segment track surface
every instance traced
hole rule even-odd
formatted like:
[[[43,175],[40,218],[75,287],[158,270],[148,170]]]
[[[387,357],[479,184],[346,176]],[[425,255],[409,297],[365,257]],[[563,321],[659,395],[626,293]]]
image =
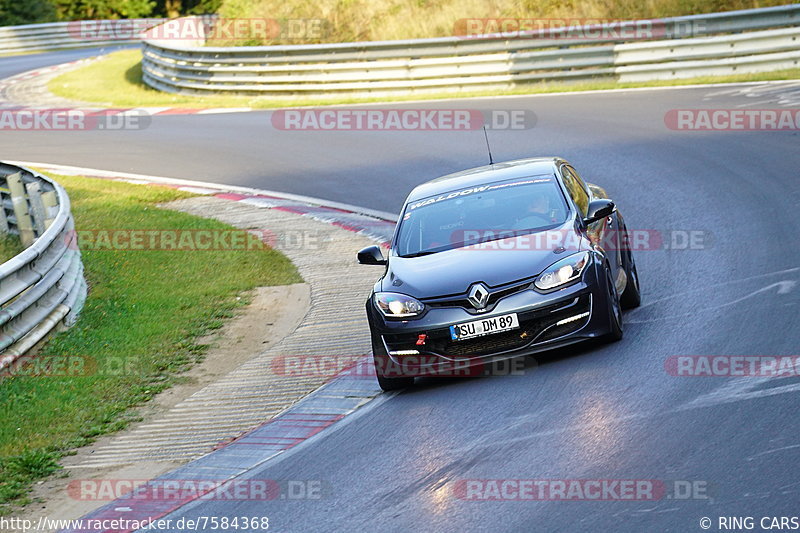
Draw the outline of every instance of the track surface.
[[[69,50],[39,54],[35,54],[16,56],[0,57],[0,79],[12,76],[16,74],[43,67],[74,61],[80,59],[97,55],[115,50],[132,47],[132,45],[121,45],[119,46],[103,47]]]
[[[795,133],[689,133],[667,130],[662,119],[668,109],[699,107],[779,107],[772,93],[753,99],[717,87],[674,90],[472,100],[394,106],[435,108],[532,109],[539,118],[535,129],[490,133],[496,161],[535,155],[560,155],[571,161],[587,180],[604,186],[621,208],[630,228],[711,231],[714,237],[705,249],[642,251],[637,256],[645,305],[625,315],[625,339],[613,345],[576,347],[530,361],[525,375],[466,380],[430,380],[385,401],[250,473],[253,479],[323,480],[330,492],[323,500],[259,502],[204,501],[184,507],[172,516],[267,516],[277,531],[700,531],[699,518],[710,517],[716,532],[718,516],[797,516],[800,419],[796,415],[800,379],[679,378],[666,374],[664,360],[673,355],[795,355],[799,354],[800,253],[796,242],[800,229],[800,137]],[[486,162],[483,137],[480,133],[424,132],[283,132],[272,129],[268,111],[233,115],[156,117],[147,130],[122,132],[0,132],[0,146],[5,157],[245,185],[308,195],[396,212],[407,192],[419,181]],[[453,497],[452,485],[468,479],[637,479],[706,481],[711,499],[644,502],[468,502]],[[12,68],[1,61],[0,72],[8,76]]]

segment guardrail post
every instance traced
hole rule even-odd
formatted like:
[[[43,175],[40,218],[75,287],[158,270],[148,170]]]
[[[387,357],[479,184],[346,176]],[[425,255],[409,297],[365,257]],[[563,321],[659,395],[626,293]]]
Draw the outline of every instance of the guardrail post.
[[[47,192],[41,193],[41,198],[45,211],[45,218],[44,220],[45,228],[49,228],[58,213],[58,199],[55,191],[49,191]]]
[[[4,234],[8,234],[10,231],[6,212],[5,205],[5,200],[2,193],[0,193],[0,233]]]
[[[45,208],[41,197],[40,184],[37,182],[26,183],[25,187],[27,192],[31,215],[33,220],[33,224],[37,237],[43,234],[46,228],[45,219],[46,219]]]
[[[21,173],[17,173],[10,175],[6,178],[11,195],[14,212],[21,241],[24,247],[30,246],[36,238],[33,229],[33,223],[31,217],[28,212],[28,200],[27,202],[25,187],[22,182]]]

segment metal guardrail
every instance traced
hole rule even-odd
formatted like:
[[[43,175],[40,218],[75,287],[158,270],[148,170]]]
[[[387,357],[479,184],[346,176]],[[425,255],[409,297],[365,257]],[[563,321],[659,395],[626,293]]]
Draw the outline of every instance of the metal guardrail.
[[[556,30],[527,32],[513,38],[496,35],[395,41],[309,45],[243,47],[205,47],[202,39],[192,43],[145,38],[143,49],[143,78],[149,86],[167,92],[193,94],[222,93],[277,96],[388,96],[430,92],[507,89],[526,82],[608,78],[623,81],[639,81],[774,70],[797,67],[800,60],[800,3],[786,6],[662,19],[652,22],[660,40],[630,42],[608,30],[608,25],[566,29],[578,34],[588,34],[592,28],[607,36],[598,38],[560,38]],[[166,21],[179,33],[194,22],[197,35],[207,35],[208,18],[188,18]],[[635,27],[643,21],[631,21],[619,27]]]
[[[108,38],[101,38],[102,32],[97,32],[97,37],[90,39],[81,39],[81,25],[87,22],[57,22],[49,23],[0,27],[0,55],[8,55],[55,50],[64,50],[80,48],[108,46],[141,42],[141,37],[121,38],[110,33]]]
[[[86,299],[87,291],[68,195],[58,183],[26,168],[0,163],[0,233],[9,233],[18,235],[26,249],[0,266],[0,370],[28,351],[58,327],[73,325]]]

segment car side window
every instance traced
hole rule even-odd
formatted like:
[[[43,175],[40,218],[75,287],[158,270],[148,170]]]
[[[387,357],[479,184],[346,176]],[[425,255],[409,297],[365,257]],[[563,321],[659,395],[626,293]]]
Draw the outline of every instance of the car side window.
[[[579,185],[584,191],[588,191],[589,190],[586,184],[575,169],[571,166],[567,166],[567,169],[570,174],[575,178]]]
[[[561,166],[561,172],[564,183],[570,195],[581,214],[585,217],[588,211],[589,196],[581,179],[567,166]]]

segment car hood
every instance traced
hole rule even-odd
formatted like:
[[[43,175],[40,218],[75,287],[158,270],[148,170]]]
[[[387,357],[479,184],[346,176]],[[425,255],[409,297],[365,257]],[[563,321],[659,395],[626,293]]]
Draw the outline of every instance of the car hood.
[[[502,239],[483,244],[483,248],[459,248],[422,256],[405,258],[397,256],[390,257],[388,270],[382,281],[380,290],[407,294],[419,298],[430,298],[465,293],[473,283],[480,281],[493,287],[536,276],[553,263],[586,247],[582,237],[570,223],[550,231],[558,232],[559,240],[548,241],[541,233],[517,238]]]

